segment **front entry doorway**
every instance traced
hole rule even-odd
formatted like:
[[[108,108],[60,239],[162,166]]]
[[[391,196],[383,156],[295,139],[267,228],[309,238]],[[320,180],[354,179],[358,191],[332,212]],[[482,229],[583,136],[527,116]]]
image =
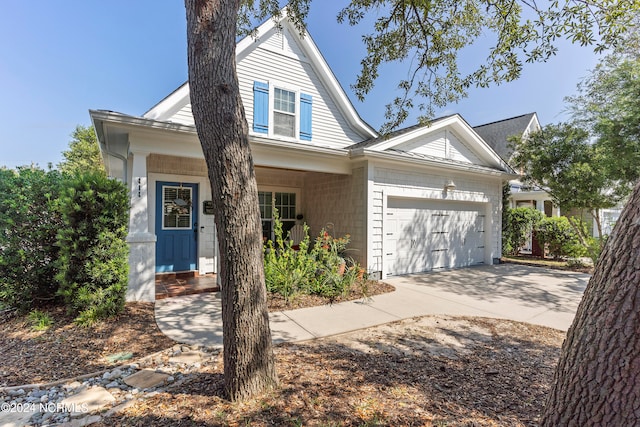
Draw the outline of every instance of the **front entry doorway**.
[[[156,273],[189,271],[197,269],[198,205],[198,184],[193,183],[165,182],[158,181],[156,185],[156,233],[157,237],[156,250]]]

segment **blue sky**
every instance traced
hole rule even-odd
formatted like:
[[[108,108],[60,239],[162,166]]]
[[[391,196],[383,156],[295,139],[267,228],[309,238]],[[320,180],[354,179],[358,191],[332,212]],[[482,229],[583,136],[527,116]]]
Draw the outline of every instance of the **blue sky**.
[[[49,163],[58,164],[76,125],[90,125],[88,109],[106,109],[134,115],[142,114],[187,80],[185,18],[182,0],[117,0],[103,1],[83,0],[4,0],[0,22],[0,166],[12,167],[36,163],[43,167]],[[536,111],[544,125],[564,119],[563,97],[574,93],[576,85],[595,65],[598,59],[591,49],[563,43],[558,55],[545,64],[527,64],[522,76],[518,81],[485,89],[473,89],[468,98],[438,111],[437,116],[458,112],[473,126]],[[312,2],[309,32],[363,119],[378,129],[384,121],[384,107],[396,94],[395,87],[404,70],[401,66],[385,68],[373,91],[362,104],[356,100],[349,87],[355,80],[364,51],[360,37],[366,29],[336,23],[335,17],[342,2]],[[417,115],[413,115],[404,125],[414,125]]]

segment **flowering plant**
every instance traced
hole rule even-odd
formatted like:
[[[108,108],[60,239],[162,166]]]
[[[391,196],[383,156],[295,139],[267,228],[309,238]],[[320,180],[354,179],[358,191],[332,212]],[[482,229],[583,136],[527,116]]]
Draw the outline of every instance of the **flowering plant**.
[[[313,246],[310,245],[309,228],[304,224],[304,238],[300,243],[298,248],[294,248],[292,240],[284,237],[281,223],[276,211],[274,222],[275,242],[268,241],[265,247],[264,255],[265,277],[266,285],[269,292],[281,294],[287,302],[298,293],[313,294],[326,297],[332,300],[348,291],[355,282],[361,269],[353,260],[343,258],[350,240],[349,234],[336,239],[323,229],[316,238]]]
[[[329,234],[324,228],[320,233],[316,240],[315,246],[323,249],[341,258],[344,258],[344,255],[350,242],[350,234],[346,234],[345,236],[339,238],[335,238]]]

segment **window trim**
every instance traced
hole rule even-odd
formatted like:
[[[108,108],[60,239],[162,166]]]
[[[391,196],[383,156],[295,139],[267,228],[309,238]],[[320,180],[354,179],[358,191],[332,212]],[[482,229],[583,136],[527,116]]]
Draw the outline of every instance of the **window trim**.
[[[179,231],[192,230],[193,228],[194,209],[193,202],[193,197],[194,189],[191,187],[186,187],[170,184],[172,185],[161,185],[161,204],[162,208],[161,229],[171,231]],[[166,205],[165,192],[166,188],[176,189],[178,190],[182,189],[183,190],[187,189],[191,192],[191,197],[189,209],[189,226],[185,227],[167,227],[165,224],[165,212],[164,210]]]
[[[250,135],[261,136],[272,139],[290,142],[311,142],[313,139],[313,102],[314,95],[307,92],[303,92],[302,88],[294,86],[290,84],[272,80],[262,81],[254,80],[253,85],[253,122],[250,128]],[[294,129],[293,136],[281,135],[275,133],[275,117],[276,113],[275,104],[275,92],[277,88],[294,94],[294,113],[279,110],[276,112],[293,117]]]
[[[296,129],[298,126],[295,125],[299,122],[300,118],[299,119],[300,114],[298,106],[299,105],[298,96],[296,92],[280,87],[274,87],[273,92],[274,92],[273,101],[273,112],[272,110],[273,118],[273,129],[274,135],[280,137],[289,138],[293,138],[297,134]],[[276,132],[277,127],[275,118],[277,113],[279,114],[293,118],[293,123],[294,125],[292,131],[293,136],[278,134]],[[290,93],[293,95],[293,112],[287,111],[280,109],[275,109],[275,101],[276,103],[275,93],[279,91],[286,94],[288,99]],[[285,101],[288,105],[291,101],[287,99]]]
[[[300,89],[281,82],[271,80],[269,83],[269,125],[268,134],[271,138],[297,142],[300,141],[300,121],[301,117],[300,112]],[[294,128],[293,137],[277,134],[275,132],[275,88],[294,93],[294,100],[295,112],[294,114],[283,112],[282,113],[294,116]],[[282,112],[279,109],[278,112]]]
[[[301,188],[295,187],[264,186],[258,185],[258,192],[270,192],[272,195],[272,201],[275,202],[275,193],[294,193],[296,196],[296,202],[295,206],[296,212],[296,216],[301,213],[301,210],[303,205],[301,195]],[[270,233],[272,234],[271,238],[273,241],[273,226]],[[261,224],[264,219],[261,216]],[[292,221],[292,219],[288,219],[285,221]],[[273,223],[273,216],[270,218]]]

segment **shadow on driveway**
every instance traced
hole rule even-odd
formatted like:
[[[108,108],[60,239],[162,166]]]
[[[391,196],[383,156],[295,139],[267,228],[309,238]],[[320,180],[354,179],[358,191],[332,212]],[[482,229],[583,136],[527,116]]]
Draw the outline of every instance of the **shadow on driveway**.
[[[390,278],[385,281],[396,287],[396,292],[376,296],[368,301],[352,301],[331,305],[270,313],[270,325],[274,342],[294,342],[342,333],[411,317],[442,314],[447,315],[476,316],[500,318],[532,323],[566,331],[570,326],[590,276],[586,274],[513,264],[501,264],[425,273]],[[221,348],[223,343],[220,293],[183,296],[156,301],[156,322],[163,333],[178,342]]]
[[[388,279],[387,282],[395,286],[408,286],[415,290],[430,293],[449,293],[460,297],[465,296],[479,301],[498,302],[506,299],[516,301],[520,304],[531,307],[552,309],[570,312],[575,312],[591,275],[581,273],[514,264],[499,264],[501,265],[481,266],[402,276]]]

